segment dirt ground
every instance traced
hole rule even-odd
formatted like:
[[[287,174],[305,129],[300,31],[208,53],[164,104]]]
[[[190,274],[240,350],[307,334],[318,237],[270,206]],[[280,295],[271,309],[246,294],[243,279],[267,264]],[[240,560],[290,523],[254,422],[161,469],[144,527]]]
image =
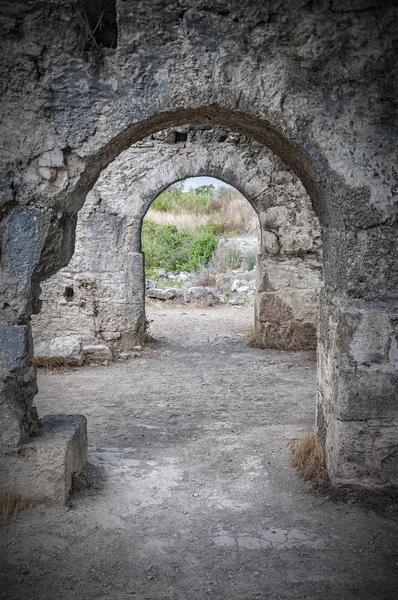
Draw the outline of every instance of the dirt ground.
[[[40,414],[59,412],[86,414],[89,428],[89,461],[102,474],[93,488],[75,495],[69,507],[36,508],[0,529],[2,554],[0,596],[9,600],[131,600],[177,600],[316,599],[335,600],[398,599],[398,521],[387,515],[315,495],[290,467],[290,446],[293,439],[313,425],[315,406],[315,362],[314,353],[259,350],[245,345],[254,309],[237,307],[197,308],[153,306],[148,309],[152,333],[160,342],[145,358],[133,359],[106,367],[87,367],[59,374],[40,374],[37,404]]]

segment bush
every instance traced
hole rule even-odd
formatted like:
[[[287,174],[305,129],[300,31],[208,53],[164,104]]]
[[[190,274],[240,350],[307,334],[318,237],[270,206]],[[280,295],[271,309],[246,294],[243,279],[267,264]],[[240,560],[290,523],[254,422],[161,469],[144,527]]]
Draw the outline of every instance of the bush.
[[[200,233],[192,242],[188,254],[188,262],[189,268],[185,270],[197,271],[202,266],[207,264],[217,246],[217,241],[214,235],[209,233]]]
[[[215,221],[217,222],[209,222],[205,224],[200,227],[200,231],[207,233],[213,234],[214,236],[219,237],[221,236],[229,230],[229,227],[227,223],[222,221],[223,222],[219,222]]]
[[[170,272],[177,271],[191,271],[196,270],[207,263],[217,245],[217,241],[213,234],[205,233],[201,233],[196,235],[185,229],[179,229],[172,225],[159,225],[150,221],[144,221],[142,229],[142,248],[145,255],[147,273],[161,267]]]
[[[204,214],[212,212],[212,204],[214,197],[213,186],[203,186],[187,192],[183,192],[183,184],[180,182],[169,187],[155,199],[151,207],[154,210],[164,212],[172,212],[176,213],[187,212],[197,214]]]
[[[226,272],[230,270],[237,269],[241,267],[242,259],[242,254],[235,245],[236,244],[228,243],[217,247],[210,261],[209,266],[215,273],[221,273]]]
[[[158,268],[163,268],[167,271],[185,270],[180,266],[187,263],[190,244],[192,243],[193,236],[188,230],[181,230],[172,225],[158,225],[150,221],[144,221],[142,229],[142,248],[145,255],[147,269],[152,270]]]
[[[256,264],[256,252],[254,251],[249,251],[244,254],[243,259],[243,260],[246,270],[250,271],[253,270]]]

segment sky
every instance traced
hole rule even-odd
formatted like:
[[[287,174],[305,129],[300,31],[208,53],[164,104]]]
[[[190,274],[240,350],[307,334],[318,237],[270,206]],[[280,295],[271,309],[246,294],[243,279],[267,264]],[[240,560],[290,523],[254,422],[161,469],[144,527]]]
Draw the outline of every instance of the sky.
[[[207,177],[201,176],[203,177],[196,177],[188,178],[184,180],[184,188],[183,186],[184,191],[188,191],[191,187],[195,189],[196,188],[204,185],[208,185],[213,184],[217,189],[221,186],[226,187],[232,187],[227,184],[215,178],[211,177]]]

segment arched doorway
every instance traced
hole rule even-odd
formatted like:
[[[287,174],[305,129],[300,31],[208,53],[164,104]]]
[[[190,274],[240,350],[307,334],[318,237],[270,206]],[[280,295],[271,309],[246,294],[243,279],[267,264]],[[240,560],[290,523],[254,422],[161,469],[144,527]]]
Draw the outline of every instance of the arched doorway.
[[[260,222],[260,240],[255,301],[255,327],[260,346],[287,349],[314,348],[319,288],[322,283],[322,249],[319,223],[313,211],[310,200],[298,178],[264,147],[225,128],[209,126],[187,126],[161,132],[138,143],[125,152],[104,171],[79,214],[75,255],[68,266],[42,285],[42,311],[34,320],[35,341],[41,341],[39,351],[44,352],[49,348],[73,348],[79,345],[89,360],[109,360],[120,353],[124,355],[141,343],[145,325],[143,257],[141,253],[141,226],[148,209],[163,190],[175,182],[196,174],[213,176],[239,189],[254,209]],[[74,290],[73,297],[66,298],[67,290]],[[57,316],[54,328],[54,310]]]
[[[348,236],[346,227],[353,221],[349,213],[349,205],[345,208],[340,202],[342,190],[334,176],[326,180],[303,150],[289,141],[287,137],[266,122],[238,112],[212,107],[194,109],[182,109],[156,115],[136,125],[132,125],[116,136],[88,161],[73,190],[64,197],[70,213],[56,223],[50,220],[43,227],[62,231],[64,238],[58,237],[61,243],[48,262],[48,251],[45,247],[40,254],[40,260],[34,272],[32,292],[37,295],[37,283],[51,274],[64,263],[70,255],[70,241],[73,236],[73,224],[75,211],[81,207],[87,194],[103,169],[120,153],[135,141],[164,127],[188,123],[217,122],[222,125],[231,127],[258,142],[266,145],[285,161],[288,166],[298,175],[310,196],[323,228],[325,279],[326,289],[321,305],[322,334],[318,351],[319,365],[319,389],[317,414],[318,432],[326,447],[329,470],[333,479],[342,482],[357,481],[362,478],[378,481],[380,485],[388,485],[393,473],[390,468],[382,470],[382,462],[394,452],[395,444],[390,442],[388,433],[385,445],[380,446],[376,457],[367,453],[365,462],[359,462],[354,458],[357,454],[356,444],[352,442],[353,429],[363,431],[362,415],[365,408],[358,406],[358,389],[368,388],[369,373],[356,370],[356,351],[348,349],[339,336],[340,327],[348,315],[357,315],[359,321],[364,310],[370,321],[380,318],[391,323],[391,307],[382,307],[380,313],[365,302],[340,302],[346,293],[362,283],[357,279],[361,275],[352,268],[362,254],[357,244],[350,244],[348,240],[357,235],[354,225]],[[344,392],[341,384],[341,371],[338,366],[342,360],[345,365]],[[35,422],[34,411],[24,423],[33,422],[24,431],[28,433]],[[364,338],[354,330],[350,344]],[[355,371],[356,377],[355,389],[351,386],[351,375]],[[373,388],[369,408],[371,414],[374,394],[378,391]],[[391,337],[390,324],[385,331],[386,339]],[[338,254],[338,246],[343,243],[345,252]],[[386,432],[381,424],[379,432],[382,438]],[[365,248],[365,261],[371,260]],[[336,351],[340,359],[331,360]],[[29,364],[29,360],[24,359],[24,370]],[[53,237],[49,236],[45,242],[45,246]],[[364,357],[362,349],[358,357]]]

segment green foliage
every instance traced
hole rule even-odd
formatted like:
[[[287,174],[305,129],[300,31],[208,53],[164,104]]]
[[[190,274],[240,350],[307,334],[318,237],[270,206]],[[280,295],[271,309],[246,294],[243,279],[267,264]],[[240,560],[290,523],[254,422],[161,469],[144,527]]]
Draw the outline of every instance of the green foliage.
[[[244,265],[245,263],[245,268],[249,271],[253,270],[256,264],[256,252],[254,251],[247,251],[243,258]]]
[[[191,189],[187,192],[183,191],[183,184],[179,182],[169,187],[156,198],[152,204],[151,208],[158,211],[178,213],[187,212],[197,214],[208,214],[212,212],[212,204],[215,199],[214,185],[206,185],[196,188],[195,190]]]
[[[199,233],[193,240],[188,253],[188,258],[189,270],[198,270],[202,266],[208,263],[209,260],[217,246],[217,241],[214,235],[210,233]]]
[[[215,187],[212,183],[208,185],[203,185],[198,187],[194,189],[195,194],[199,196],[204,196],[213,195],[215,192]]]
[[[142,231],[142,246],[145,256],[147,272],[150,272],[158,268],[163,268],[167,271],[171,272],[176,271],[191,271],[196,270],[207,263],[217,245],[217,241],[213,234],[205,233],[194,234],[187,230],[178,228],[172,225],[159,225],[146,219],[143,224]]]
[[[185,192],[183,182],[179,182],[169,187],[156,198],[151,207],[153,211],[153,222],[149,212],[143,226],[142,235],[143,250],[146,256],[146,272],[154,279],[154,269],[163,268],[170,273],[183,270],[201,272],[204,267],[210,269],[209,273],[214,279],[214,273],[219,273],[239,268],[244,264],[251,270],[255,264],[255,255],[247,256],[242,254],[233,242],[217,248],[217,239],[226,234],[230,237],[240,235],[244,232],[253,231],[253,214],[255,223],[257,218],[250,206],[237,192],[227,188],[216,189],[213,185],[204,185]]]
[[[167,271],[174,271],[181,270],[180,265],[187,262],[189,247],[192,242],[193,236],[188,230],[181,230],[172,225],[159,225],[147,220],[143,222],[142,233],[142,246],[145,256],[147,269],[163,268]]]
[[[200,230],[204,233],[209,233],[217,237],[223,236],[222,235],[226,232],[227,232],[229,227],[227,223],[225,222],[213,222],[211,223],[207,223],[201,227],[200,226]]]

